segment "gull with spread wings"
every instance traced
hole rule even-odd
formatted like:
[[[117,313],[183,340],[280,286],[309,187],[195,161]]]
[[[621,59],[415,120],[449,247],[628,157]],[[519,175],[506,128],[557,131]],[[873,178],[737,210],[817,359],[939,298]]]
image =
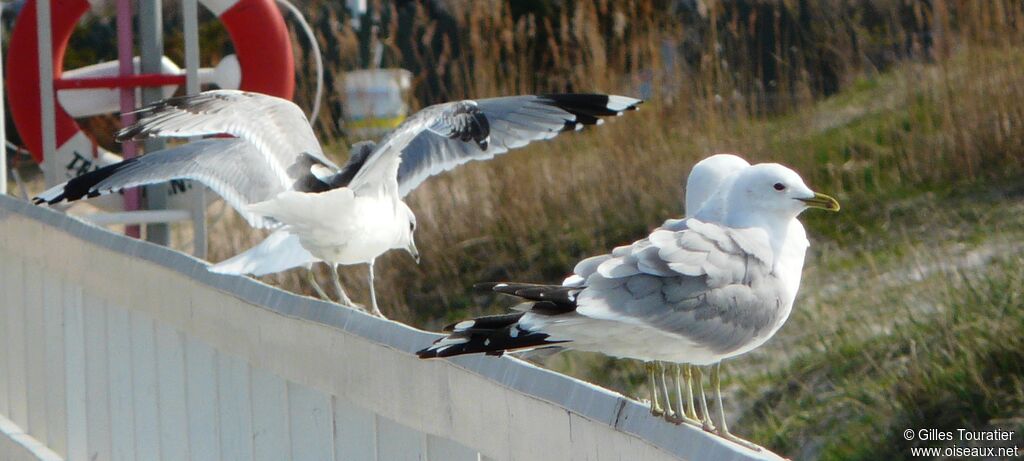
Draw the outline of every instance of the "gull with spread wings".
[[[118,140],[154,137],[234,136],[207,138],[109,165],[56,186],[35,197],[36,203],[56,203],[112,193],[122,189],[177,179],[196,179],[223,197],[252,227],[278,229],[265,242],[246,253],[242,262],[234,258],[217,269],[221,272],[252,272],[270,267],[280,270],[323,261],[331,267],[334,286],[343,303],[352,305],[337,277],[337,265],[368,264],[372,311],[380,316],[373,287],[373,264],[376,258],[390,249],[404,249],[419,258],[414,242],[415,215],[401,199],[427,178],[473,160],[484,160],[535,141],[553,138],[560,133],[600,123],[602,118],[636,109],[642,101],[622,96],[595,94],[530,95],[458,101],[429,106],[412,116],[377,143],[365,142],[354,145],[348,163],[340,168],[326,156],[302,111],[291,101],[261,94],[231,90],[213,90],[195,95],[168,99],[141,109],[139,122],[118,132]],[[309,272],[310,280],[321,296],[327,298]]]

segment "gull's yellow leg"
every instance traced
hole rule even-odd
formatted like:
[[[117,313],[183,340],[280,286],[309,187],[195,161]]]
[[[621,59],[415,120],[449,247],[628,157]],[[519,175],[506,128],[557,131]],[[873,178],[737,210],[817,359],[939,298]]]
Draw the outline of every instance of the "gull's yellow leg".
[[[686,390],[685,397],[685,415],[695,421],[699,420],[694,402],[693,385],[692,386],[693,376],[693,365],[687,364],[683,364],[683,370],[685,381]]]
[[[307,280],[312,286],[318,295],[320,299],[330,302],[333,302],[316,280],[314,271],[312,265],[307,271]]]
[[[715,428],[710,416],[706,402],[706,398],[703,387],[703,378],[701,369],[697,366],[692,367],[694,378],[698,384],[698,396],[701,415],[700,420],[702,424],[702,428],[706,431],[714,431]]]
[[[720,371],[721,363],[716,363],[712,369],[710,378],[715,391],[716,398],[718,409],[718,426],[715,432],[721,437],[755,451],[760,451],[762,448],[757,445],[736,436],[730,433],[726,421],[720,386]]]
[[[335,290],[339,298],[339,303],[350,307],[354,307],[365,310],[362,306],[355,304],[349,297],[343,288],[340,282],[340,277],[336,265],[330,264],[332,282],[333,282]]]
[[[650,388],[650,402],[651,414],[655,416],[660,416],[664,414],[664,410],[660,406],[658,399],[659,390],[657,388],[656,377],[655,372],[656,366],[655,362],[646,362],[645,366],[648,373],[648,380]]]
[[[656,362],[660,375],[660,380],[664,398],[665,400],[665,412],[664,416],[667,421],[675,423],[676,413],[673,408],[669,388],[668,381],[666,375],[666,364],[663,362]]]
[[[675,389],[677,405],[676,408],[676,417],[670,421],[676,424],[685,423],[691,424],[700,427],[701,423],[697,419],[693,408],[692,391],[690,385],[690,373],[688,364],[673,364],[674,371]],[[683,393],[683,380],[685,376],[687,393]],[[693,416],[689,415],[688,411],[693,411]]]
[[[369,262],[368,277],[368,283],[370,292],[371,300],[371,306],[372,308],[371,313],[376,316],[382,318],[386,318],[379,308],[377,302],[375,290],[374,277],[374,261]]]

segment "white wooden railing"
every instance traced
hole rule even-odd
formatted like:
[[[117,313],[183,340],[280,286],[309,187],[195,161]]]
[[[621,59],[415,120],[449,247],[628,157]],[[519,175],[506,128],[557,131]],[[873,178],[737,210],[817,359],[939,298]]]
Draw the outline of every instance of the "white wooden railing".
[[[643,406],[620,395],[510,358],[473,357],[422,362],[412,353],[435,339],[435,335],[270,287],[250,279],[208,273],[204,262],[174,251],[106,231],[50,210],[0,195],[0,460],[431,460],[732,460],[774,458],[770,453],[755,454],[690,427],[671,425],[649,415]]]

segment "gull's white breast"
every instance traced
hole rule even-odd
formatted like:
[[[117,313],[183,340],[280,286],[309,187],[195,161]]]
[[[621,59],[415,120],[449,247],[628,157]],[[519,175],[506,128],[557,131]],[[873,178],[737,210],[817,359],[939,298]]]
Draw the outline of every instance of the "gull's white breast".
[[[350,188],[340,188],[321,193],[305,193],[288,191],[278,195],[275,199],[250,206],[255,212],[270,216],[286,225],[285,229],[298,237],[302,246],[314,256],[329,263],[346,265],[368,263],[381,254],[400,244],[401,240],[409,231],[409,223],[398,199],[382,194],[356,195]]]
[[[356,196],[338,201],[336,210],[318,226],[306,232],[298,232],[302,245],[316,257],[337,264],[350,265],[370,262],[396,245],[403,232],[407,232],[408,220],[400,218],[393,198],[373,196]]]

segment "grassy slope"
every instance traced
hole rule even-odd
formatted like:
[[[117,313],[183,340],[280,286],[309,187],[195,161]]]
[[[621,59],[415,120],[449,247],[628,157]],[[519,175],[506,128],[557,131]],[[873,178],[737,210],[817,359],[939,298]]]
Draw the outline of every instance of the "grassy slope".
[[[812,260],[805,271],[804,288],[793,317],[773,342],[750,357],[734,361],[732,387],[742,412],[740,430],[754,438],[796,458],[853,459],[898,459],[909,455],[899,436],[905,428],[988,428],[1001,419],[1012,419],[996,427],[1024,429],[1024,346],[1018,333],[1024,326],[1024,268],[1023,188],[1001,185],[903,202],[910,211],[892,224],[893,230],[881,237],[891,242],[857,245]]]

